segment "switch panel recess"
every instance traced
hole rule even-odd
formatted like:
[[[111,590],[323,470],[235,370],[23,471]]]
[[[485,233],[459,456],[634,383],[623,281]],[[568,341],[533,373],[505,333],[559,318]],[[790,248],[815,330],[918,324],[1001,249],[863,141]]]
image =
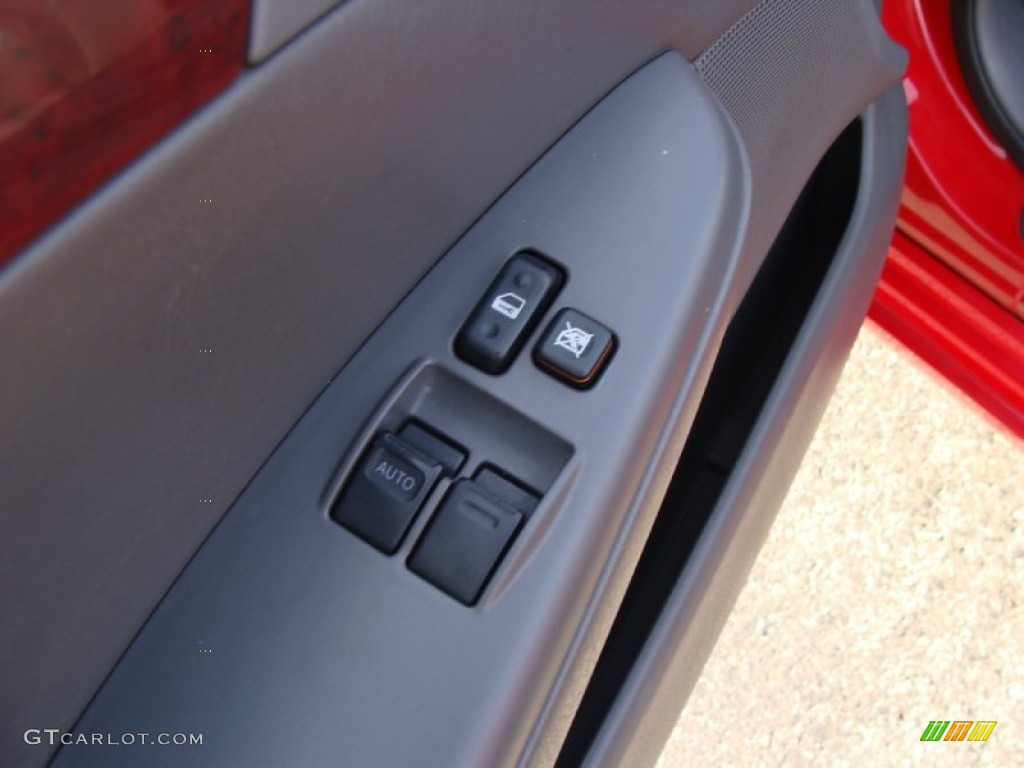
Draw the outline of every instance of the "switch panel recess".
[[[465,605],[475,605],[520,531],[525,527],[573,453],[570,444],[490,395],[437,364],[422,363],[404,377],[371,420],[329,484],[327,507],[333,520],[386,555],[413,553],[408,557],[409,579],[418,575]]]

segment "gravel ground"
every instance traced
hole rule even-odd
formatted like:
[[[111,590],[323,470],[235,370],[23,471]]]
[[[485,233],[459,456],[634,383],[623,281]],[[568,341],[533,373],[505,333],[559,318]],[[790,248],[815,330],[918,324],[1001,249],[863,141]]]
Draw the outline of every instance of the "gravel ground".
[[[864,326],[836,392],[766,544],[659,762],[659,766],[1024,766],[1024,446],[981,414],[967,399],[872,325]],[[919,742],[926,725],[931,720],[998,720],[989,742]]]

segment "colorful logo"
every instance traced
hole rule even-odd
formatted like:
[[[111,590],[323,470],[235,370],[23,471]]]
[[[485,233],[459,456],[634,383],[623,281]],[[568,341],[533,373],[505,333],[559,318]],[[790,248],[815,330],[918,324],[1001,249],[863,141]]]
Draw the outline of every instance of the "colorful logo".
[[[919,741],[987,741],[997,724],[997,721],[930,721]]]

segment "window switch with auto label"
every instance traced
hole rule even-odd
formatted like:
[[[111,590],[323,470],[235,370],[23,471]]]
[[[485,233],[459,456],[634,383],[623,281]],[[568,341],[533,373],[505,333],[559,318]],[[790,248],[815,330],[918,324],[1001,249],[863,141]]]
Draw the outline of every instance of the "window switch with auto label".
[[[615,344],[614,336],[608,328],[589,317],[573,309],[566,308],[558,312],[537,344],[534,350],[534,360],[540,368],[571,386],[583,389],[593,385],[613,352]]]
[[[399,547],[413,520],[442,473],[452,474],[454,470],[447,468],[442,462],[446,457],[435,458],[392,434],[384,434],[377,438],[363,457],[331,512],[331,518],[386,554],[393,554]],[[451,451],[459,450],[433,437]]]
[[[460,331],[455,344],[455,352],[465,361],[490,374],[502,373],[510,365],[565,280],[561,269],[532,253],[523,252],[516,255],[506,263]]]

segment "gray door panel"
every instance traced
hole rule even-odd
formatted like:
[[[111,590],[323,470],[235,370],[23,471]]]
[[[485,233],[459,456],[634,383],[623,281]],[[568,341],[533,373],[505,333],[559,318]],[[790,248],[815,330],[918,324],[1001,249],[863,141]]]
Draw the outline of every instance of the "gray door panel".
[[[750,436],[726,463],[717,455],[711,459],[722,479],[720,495],[714,500],[682,569],[665,598],[659,616],[636,652],[636,659],[594,735],[587,764],[612,766],[653,764],[669,736],[755,559],[808,445],[867,311],[888,247],[898,205],[903,155],[902,137],[906,134],[906,105],[900,87],[892,89],[864,112],[859,133],[859,186],[845,233],[831,258],[827,272],[750,428]],[[662,513],[687,514],[680,499],[686,488],[677,476],[664,504]],[[797,243],[805,259],[821,259],[807,242]],[[623,614],[619,619],[628,627],[632,616]],[[810,193],[821,194],[821,186]]]
[[[13,375],[0,380],[0,539],[10,544],[0,567],[2,614],[18,617],[0,639],[6,694],[0,702],[3,748],[24,751],[20,733],[40,722],[68,728],[192,553],[313,398],[425,271],[516,177],[616,83],[669,45],[665,32],[693,56],[750,6],[750,1],[663,3],[509,3],[503,12],[492,4],[372,1],[346,3],[259,67],[28,250],[0,276],[0,350]]]
[[[336,760],[355,765],[501,765],[517,761],[548,702],[563,686],[557,674],[579,635],[607,622],[668,479],[648,469],[675,460],[727,318],[744,217],[747,179],[733,129],[685,60],[672,53],[643,68],[598,105],[496,203],[423,280],[336,378],[218,527],[147,625],[76,728],[86,732],[139,732],[155,722],[168,732],[204,732],[203,759],[214,763],[326,765]],[[410,557],[428,510],[395,555],[385,556],[327,517],[340,488],[360,473],[353,467],[376,434],[395,430],[412,416],[467,450],[467,475],[482,463],[495,465],[544,495],[476,607],[461,605],[411,572]],[[580,392],[542,373],[524,353],[499,377],[478,371],[455,356],[451,341],[503,261],[522,247],[534,248],[559,263],[568,275],[553,308],[573,306],[609,325],[618,347],[596,387]],[[127,765],[138,759],[137,750],[64,747],[57,765]],[[155,757],[168,766],[182,759],[173,749]],[[539,456],[548,456],[548,475],[531,464]],[[284,651],[289,661],[279,667],[273,660]]]

